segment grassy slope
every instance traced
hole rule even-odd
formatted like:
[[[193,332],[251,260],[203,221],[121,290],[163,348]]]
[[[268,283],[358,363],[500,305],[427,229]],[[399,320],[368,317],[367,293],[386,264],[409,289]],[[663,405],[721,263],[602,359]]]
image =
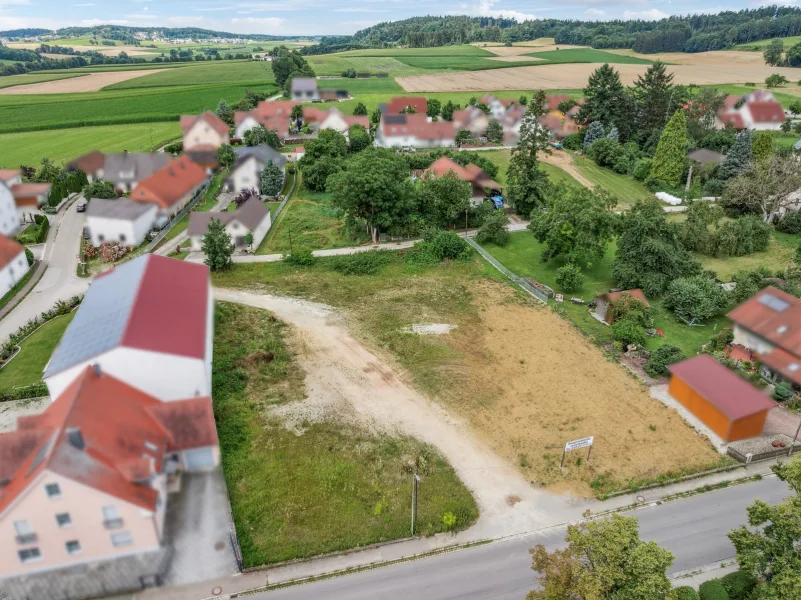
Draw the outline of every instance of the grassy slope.
[[[0,89],[20,85],[32,84],[76,77],[81,75],[70,71],[59,74],[55,74],[37,73],[21,75],[13,75],[0,77]]]
[[[62,335],[76,313],[74,311],[66,315],[55,318],[44,325],[22,343],[20,352],[0,371],[0,389],[7,390],[17,386],[25,386],[35,384],[41,381],[43,371]]]
[[[181,131],[178,122],[155,122],[149,123],[62,129],[0,134],[0,168],[17,168],[21,165],[37,165],[43,157],[47,157],[59,164],[63,164],[76,157],[96,149],[106,152],[135,151],[146,151],[156,148],[173,139],[180,137]]]
[[[773,39],[764,39],[766,40],[761,40],[738,45],[734,48],[735,50],[756,51],[761,52]],[[783,41],[785,50],[786,50],[796,44],[801,43],[801,36],[787,36],[789,37],[779,38]]]
[[[751,269],[763,266],[774,272],[785,269],[790,261],[796,249],[801,242],[801,236],[775,232],[767,250],[742,257],[715,258],[699,256],[704,269],[714,270],[721,281],[730,281],[734,273],[743,269]]]
[[[561,257],[544,264],[539,260],[544,245],[537,242],[529,231],[510,234],[510,242],[505,248],[487,244],[486,249],[502,263],[516,274],[537,280],[559,291],[555,281],[556,270],[565,263]],[[727,321],[724,316],[706,321],[704,327],[688,327],[663,307],[661,299],[649,301],[654,311],[654,327],[661,328],[666,337],[647,340],[647,349],[653,350],[663,343],[670,343],[679,347],[689,356],[695,355],[712,336]],[[615,244],[611,243],[602,262],[584,271],[586,278],[583,288],[574,294],[588,302],[615,285],[611,277],[611,266],[615,252]],[[567,317],[586,333],[600,343],[610,343],[612,339],[611,329],[591,317],[585,307],[569,303],[570,294],[566,294],[566,301],[557,307],[565,311]]]
[[[422,69],[415,68],[398,61],[395,57],[383,56],[344,56],[340,54],[330,54],[305,57],[316,73],[323,76],[339,75],[351,67],[358,72],[367,72],[374,73],[385,72],[392,76],[411,75],[425,73]]]
[[[403,468],[407,458],[421,454],[427,457],[430,468],[420,488],[418,524],[423,535],[443,531],[442,516],[448,510],[456,515],[462,528],[478,515],[473,498],[450,467],[432,448],[409,438],[376,437],[363,430],[333,422],[314,423],[300,435],[289,431],[268,411],[270,407],[283,405],[304,398],[303,375],[283,340],[290,334],[287,326],[271,317],[270,312],[231,304],[217,304],[213,375],[213,396],[223,464],[245,567],[311,556],[408,536],[409,514],[409,476]],[[273,359],[268,364],[247,358],[260,350],[272,353]]]
[[[495,179],[499,183],[506,184],[506,175],[511,157],[511,151],[507,150],[493,150],[491,151],[484,151],[480,154],[495,163],[499,168],[499,172]],[[564,183],[568,185],[581,186],[571,175],[558,167],[550,164],[540,163],[540,167],[546,172],[553,183]]]
[[[610,169],[599,166],[589,158],[582,156],[575,156],[575,163],[577,170],[592,183],[605,189],[617,197],[619,201],[618,210],[633,205],[636,201],[653,197],[653,193],[648,191],[641,183],[628,176],[616,173]]]
[[[146,75],[108,86],[103,90],[119,90],[174,86],[184,86],[210,84],[243,83],[254,83],[259,84],[274,83],[274,78],[269,63],[250,61],[231,62],[227,61],[204,62],[197,66],[172,69]]]
[[[546,62],[528,63],[531,64],[556,64],[579,63],[599,63],[622,64],[652,64],[653,61],[637,57],[616,54],[588,48],[583,48],[579,49],[572,49],[554,50],[542,52],[533,52],[526,55],[541,59]]]

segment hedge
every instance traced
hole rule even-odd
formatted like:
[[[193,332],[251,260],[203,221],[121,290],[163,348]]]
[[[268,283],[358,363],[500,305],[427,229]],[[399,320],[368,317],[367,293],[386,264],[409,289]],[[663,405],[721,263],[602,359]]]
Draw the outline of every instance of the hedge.
[[[756,579],[752,574],[745,571],[738,571],[726,575],[720,579],[728,594],[730,600],[748,600],[757,583]]]
[[[715,579],[704,582],[700,585],[699,592],[700,600],[729,600],[728,594],[725,588],[719,579]]]
[[[35,243],[42,243],[46,240],[49,229],[49,220],[43,215],[35,215],[34,218],[35,222],[37,225],[37,233],[35,239]]]
[[[695,589],[689,586],[681,586],[674,589],[676,600],[699,600],[698,595]]]

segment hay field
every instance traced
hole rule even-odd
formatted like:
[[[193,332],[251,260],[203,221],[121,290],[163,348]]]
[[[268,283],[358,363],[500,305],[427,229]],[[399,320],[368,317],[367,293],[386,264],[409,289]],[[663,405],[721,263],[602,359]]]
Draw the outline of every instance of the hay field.
[[[648,59],[654,61],[658,60],[673,65],[745,65],[766,66],[760,53],[741,51],[714,51],[694,53],[671,52],[651,54],[641,54],[629,49],[612,49],[604,51],[609,53]]]
[[[584,88],[591,73],[601,66],[598,62],[533,66],[521,66],[501,69],[398,77],[396,81],[408,92],[436,92],[529,89],[549,89]],[[671,65],[668,70],[675,75],[674,83],[702,85],[732,83],[761,82],[772,73],[780,73],[792,81],[797,80],[801,72],[797,69],[786,67],[771,67],[763,65],[726,63],[711,64],[695,64]],[[630,86],[647,69],[647,65],[617,64],[613,67],[619,72],[623,83]]]
[[[98,91],[107,86],[131,79],[153,74],[150,70],[137,71],[90,73],[84,76],[30,84],[18,85],[0,89],[0,95],[47,94],[63,94],[93,92]]]
[[[578,49],[585,49],[585,46],[565,45],[546,44],[542,45],[525,45],[525,43],[520,43],[510,47],[502,46],[488,46],[482,49],[487,50],[499,56],[517,56],[527,54],[533,52],[544,52],[557,50]]]
[[[134,46],[105,46],[60,44],[51,42],[51,45],[60,45],[72,48],[73,50],[83,52],[97,52],[105,56],[118,56],[120,52],[124,52],[130,56],[135,57],[153,57],[153,50],[148,52],[140,47]],[[34,50],[40,47],[42,43],[10,43],[9,48]]]

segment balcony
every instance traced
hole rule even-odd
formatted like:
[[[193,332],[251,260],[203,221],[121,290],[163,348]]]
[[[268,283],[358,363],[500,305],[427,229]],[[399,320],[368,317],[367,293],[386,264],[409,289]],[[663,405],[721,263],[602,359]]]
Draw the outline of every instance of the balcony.
[[[38,541],[38,537],[36,533],[29,533],[22,535],[17,535],[16,540],[18,544],[23,545],[35,543]]]
[[[118,529],[123,527],[124,523],[122,518],[115,518],[113,519],[107,519],[103,521],[104,527],[108,530]]]

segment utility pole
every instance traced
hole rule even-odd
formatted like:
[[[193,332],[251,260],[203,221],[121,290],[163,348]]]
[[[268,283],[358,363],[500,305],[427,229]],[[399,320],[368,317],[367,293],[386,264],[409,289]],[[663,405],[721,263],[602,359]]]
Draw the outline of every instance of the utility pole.
[[[420,479],[416,471],[413,473],[412,486],[412,506],[411,529],[411,536],[415,535],[417,512],[418,483]]]

